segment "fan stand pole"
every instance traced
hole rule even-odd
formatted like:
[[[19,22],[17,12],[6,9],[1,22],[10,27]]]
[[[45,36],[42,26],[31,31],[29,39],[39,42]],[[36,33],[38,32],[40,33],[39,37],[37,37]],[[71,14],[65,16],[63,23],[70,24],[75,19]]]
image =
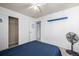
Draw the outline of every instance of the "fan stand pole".
[[[73,44],[74,46],[73,42],[71,45],[71,50],[73,55]]]

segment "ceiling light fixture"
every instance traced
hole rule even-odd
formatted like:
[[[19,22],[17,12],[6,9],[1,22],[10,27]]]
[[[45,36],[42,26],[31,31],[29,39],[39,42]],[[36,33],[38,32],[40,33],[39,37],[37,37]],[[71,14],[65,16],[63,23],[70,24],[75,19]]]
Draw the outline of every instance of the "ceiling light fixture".
[[[39,7],[36,5],[34,5],[32,6],[34,10],[39,10]]]
[[[37,11],[41,12],[41,8],[40,7],[45,4],[43,3],[32,3],[31,9],[32,8],[36,11]]]
[[[32,3],[32,8],[36,11],[40,11],[40,8],[41,4],[37,3]]]

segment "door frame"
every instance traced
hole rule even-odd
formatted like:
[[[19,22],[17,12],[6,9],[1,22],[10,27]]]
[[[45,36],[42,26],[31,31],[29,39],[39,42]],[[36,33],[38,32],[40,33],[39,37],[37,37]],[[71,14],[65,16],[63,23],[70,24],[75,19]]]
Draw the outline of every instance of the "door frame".
[[[8,16],[8,47],[10,48],[9,44],[10,38],[10,18],[12,18],[17,19],[18,23],[18,40],[17,38],[18,42],[17,45],[19,45],[19,18],[17,18],[12,16]]]
[[[41,40],[41,21],[38,21],[36,22],[36,38],[37,40]],[[38,38],[38,35],[39,35],[39,38]],[[38,30],[40,30],[38,31]],[[39,34],[38,33],[39,33]]]

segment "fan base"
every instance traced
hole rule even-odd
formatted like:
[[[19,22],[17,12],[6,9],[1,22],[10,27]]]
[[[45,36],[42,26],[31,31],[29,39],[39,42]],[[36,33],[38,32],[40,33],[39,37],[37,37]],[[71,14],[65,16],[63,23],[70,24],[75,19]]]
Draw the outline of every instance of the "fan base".
[[[76,52],[71,50],[66,50],[67,53],[73,56],[79,56],[79,53]]]

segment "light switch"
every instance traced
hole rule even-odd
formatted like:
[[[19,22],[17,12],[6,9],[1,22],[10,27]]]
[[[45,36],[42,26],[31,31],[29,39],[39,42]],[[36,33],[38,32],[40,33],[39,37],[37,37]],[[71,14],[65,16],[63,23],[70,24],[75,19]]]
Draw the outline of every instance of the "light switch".
[[[2,23],[2,19],[0,17],[0,23]]]

